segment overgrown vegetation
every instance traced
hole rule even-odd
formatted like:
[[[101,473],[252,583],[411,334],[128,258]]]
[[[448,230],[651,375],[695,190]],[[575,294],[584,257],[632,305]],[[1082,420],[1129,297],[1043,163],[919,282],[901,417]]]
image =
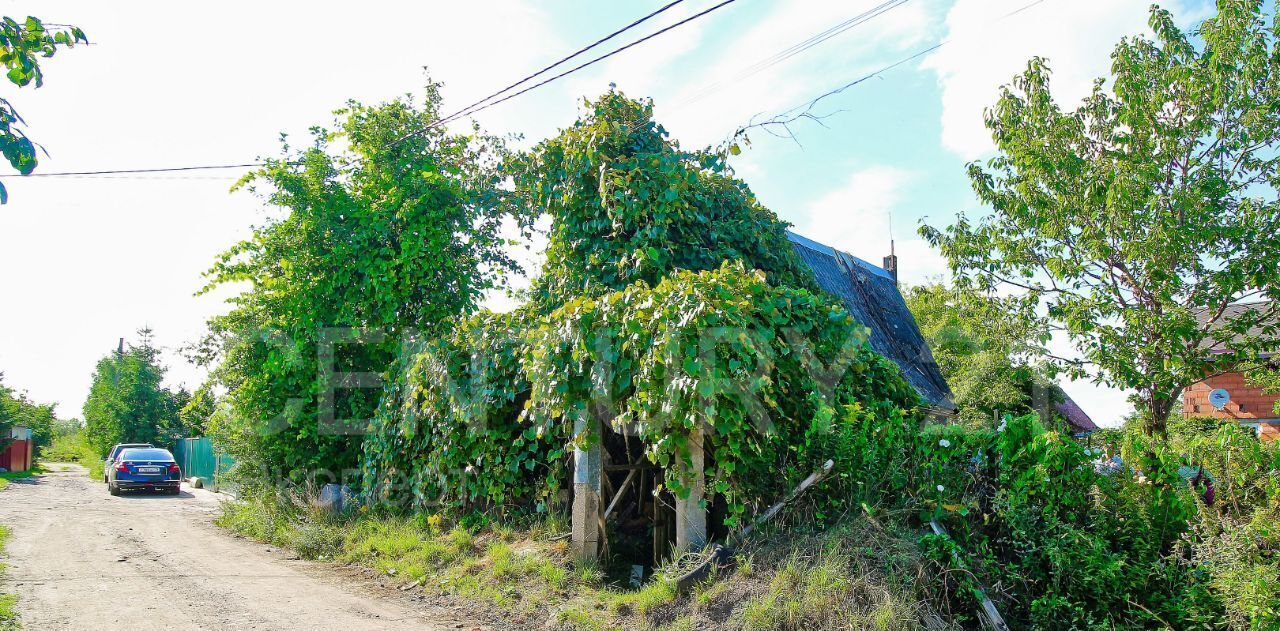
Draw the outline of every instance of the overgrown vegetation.
[[[983,587],[1013,628],[1275,628],[1280,610],[1277,508],[1280,504],[1280,451],[1233,424],[1202,421],[1173,424],[1171,446],[1150,440],[1138,426],[1112,434],[1113,440],[1096,450],[1042,426],[1034,416],[1008,417],[996,431],[955,426],[920,429],[915,423],[884,421],[850,406],[840,416],[831,442],[843,448],[837,476],[784,515],[785,538],[759,537],[743,547],[734,570],[678,597],[662,569],[640,589],[625,588],[598,568],[573,564],[551,535],[568,530],[558,513],[536,517],[442,510],[401,517],[367,510],[349,518],[332,518],[301,503],[270,494],[230,508],[222,523],[248,535],[297,550],[303,556],[361,564],[435,594],[450,594],[491,604],[507,621],[520,619],[536,627],[549,617],[565,628],[600,628],[629,623],[670,629],[707,621],[729,628],[846,628],[849,619],[884,628],[977,624],[976,590]],[[1206,503],[1204,482],[1185,472],[1202,466],[1214,482],[1214,501]],[[848,510],[824,524],[814,514],[839,501]],[[1103,466],[1112,453],[1124,457],[1124,467]],[[931,519],[947,527],[947,537],[931,534]]]
[[[561,483],[569,445],[603,440],[600,431],[574,426],[588,418],[608,420],[609,431],[625,432],[649,460],[665,468],[665,485],[679,497],[687,496],[690,481],[683,473],[695,432],[708,428],[702,440],[712,465],[707,470],[707,489],[727,499],[730,525],[749,506],[757,507],[781,495],[840,448],[830,440],[837,401],[858,401],[867,414],[886,420],[909,417],[917,396],[898,376],[897,367],[869,351],[860,328],[843,309],[808,291],[770,287],[763,276],[729,265],[715,272],[676,272],[653,289],[640,283],[597,300],[578,299],[518,329],[492,330],[485,325],[511,323],[515,317],[482,318],[460,336],[419,355],[400,400],[378,418],[366,443],[366,490],[381,500],[403,499],[404,489],[413,489],[409,509],[437,502],[487,502],[496,507],[517,505],[544,510]]]
[[[87,435],[82,427],[75,430],[61,435],[55,438],[52,444],[41,453],[41,458],[48,462],[76,463],[86,468],[91,479],[101,479],[104,465],[103,456],[90,443]]]
[[[926,562],[907,534],[887,531],[883,525],[866,518],[852,519],[843,526],[782,543],[767,538],[742,550],[735,566],[684,595],[677,594],[672,577],[677,564],[659,569],[640,589],[613,583],[598,566],[573,564],[561,534],[570,526],[555,515],[504,520],[474,513],[455,518],[453,512],[395,516],[365,512],[344,517],[328,514],[288,494],[255,496],[243,503],[227,504],[218,523],[236,532],[296,551],[302,558],[357,564],[375,570],[391,587],[419,589],[512,628],[555,628],[595,630],[619,628],[691,629],[708,627],[734,629],[796,629],[839,628],[918,629],[921,620],[937,618],[928,608]]]
[[[318,133],[317,146],[278,162],[256,177],[273,186],[266,199],[289,212],[223,257],[213,281],[254,283],[230,316],[214,321],[210,347],[230,405],[209,426],[242,462],[241,476],[343,469],[359,463],[364,509],[333,517],[308,503],[316,488],[277,488],[268,477],[243,479],[244,502],[228,505],[221,524],[312,558],[364,565],[409,588],[483,603],[509,624],[609,627],[792,629],[976,626],[984,592],[1014,629],[1276,628],[1280,611],[1278,451],[1232,423],[1167,422],[1178,388],[1204,376],[1206,345],[1261,325],[1233,359],[1254,360],[1278,330],[1249,316],[1209,326],[1195,317],[1251,294],[1276,297],[1276,271],[1263,269],[1277,234],[1274,201],[1246,197],[1242,178],[1273,181],[1280,161],[1251,147],[1274,140],[1275,41],[1255,1],[1227,0],[1194,38],[1177,31],[1166,12],[1152,10],[1157,40],[1127,39],[1116,49],[1116,95],[1099,87],[1079,112],[1062,114],[1051,101],[1045,63],[1034,60],[988,117],[1002,156],[970,171],[980,198],[997,211],[989,221],[926,232],[952,261],[961,291],[925,287],[911,297],[927,331],[961,388],[963,415],[974,421],[1005,410],[1002,422],[928,426],[897,366],[872,352],[849,314],[816,288],[786,240],[785,226],[733,177],[720,153],[682,150],[652,118],[652,104],[611,91],[587,105],[582,119],[524,155],[507,156],[491,138],[450,136],[427,124],[440,104],[433,86],[424,112],[402,102],[347,111],[342,134]],[[560,540],[572,449],[602,444],[634,465],[656,465],[649,502],[688,497],[694,441],[706,451],[705,498],[729,535],[828,458],[836,473],[789,506],[778,525],[787,536],[746,541],[732,570],[682,596],[671,585],[679,558],[633,589],[611,567],[571,562]],[[1065,328],[1109,383],[1140,389],[1145,410],[1140,424],[1084,445],[1030,413],[1029,397],[1050,375],[1033,362],[1052,327]],[[496,253],[496,223],[507,217],[522,227],[549,218],[548,260],[523,306],[508,315],[474,311],[476,298],[510,262]],[[333,372],[383,372],[389,387],[334,394]],[[320,332],[335,325],[361,329],[350,352],[335,352]],[[1026,301],[974,292],[1001,282],[1023,285]],[[363,440],[346,434],[365,418],[373,419]],[[1083,375],[1084,363],[1061,359],[1055,367]],[[341,135],[351,151],[327,151],[326,142]],[[1222,165],[1236,159],[1244,172],[1222,173]]]
[[[21,627],[20,619],[16,609],[17,597],[3,590],[5,568],[4,564],[0,562],[0,631],[19,631]],[[2,555],[10,535],[10,529],[6,526],[0,523],[0,555]],[[4,488],[0,484],[0,489]]]

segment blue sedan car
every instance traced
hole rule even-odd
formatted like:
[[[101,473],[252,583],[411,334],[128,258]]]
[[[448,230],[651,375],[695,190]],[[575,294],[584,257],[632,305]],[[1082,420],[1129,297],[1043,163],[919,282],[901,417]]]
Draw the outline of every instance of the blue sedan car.
[[[107,469],[108,490],[111,495],[119,495],[122,491],[137,490],[162,491],[171,495],[180,494],[181,470],[173,456],[168,450],[157,448],[127,448],[122,450]]]

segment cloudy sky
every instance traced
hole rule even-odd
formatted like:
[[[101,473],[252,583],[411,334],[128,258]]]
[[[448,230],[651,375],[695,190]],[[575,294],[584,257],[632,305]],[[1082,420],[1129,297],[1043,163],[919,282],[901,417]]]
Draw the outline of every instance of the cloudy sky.
[[[989,156],[991,147],[980,112],[1033,54],[1049,58],[1058,98],[1068,104],[1082,97],[1093,77],[1107,74],[1110,48],[1122,36],[1146,32],[1148,0],[910,0],[887,8],[881,0],[738,1],[589,69],[479,114],[476,119],[492,133],[521,133],[530,144],[573,122],[583,96],[595,96],[614,83],[629,95],[654,97],[658,118],[685,147],[718,144],[750,120],[772,115],[944,41],[943,46],[822,102],[823,125],[803,121],[793,126],[794,140],[756,131],[734,167],[767,206],[808,236],[877,262],[894,236],[907,283],[945,276],[944,262],[915,235],[921,221],[944,226],[958,211],[979,212],[963,173],[964,162]],[[50,154],[39,166],[45,172],[245,163],[277,152],[280,132],[301,135],[348,99],[373,102],[416,91],[427,72],[445,82],[446,110],[465,105],[666,3],[657,0],[445,3],[227,0],[202,4],[150,1],[0,0],[4,15],[81,25],[94,43],[48,60],[44,88],[4,91]],[[205,318],[224,309],[221,296],[192,297],[213,257],[266,218],[263,207],[247,193],[229,193],[232,173],[200,172],[189,175],[6,179],[11,201],[0,209],[0,367],[8,384],[43,402],[56,402],[62,416],[79,416],[96,360],[147,324],[170,353],[170,383],[197,386],[203,375],[172,351],[200,336]],[[1064,386],[1098,422],[1114,424],[1129,410],[1122,393],[1075,382]],[[777,53],[878,6],[882,13],[776,64]],[[635,32],[646,33],[713,6],[713,0],[688,0]],[[1205,0],[1166,4],[1185,24],[1205,17]]]

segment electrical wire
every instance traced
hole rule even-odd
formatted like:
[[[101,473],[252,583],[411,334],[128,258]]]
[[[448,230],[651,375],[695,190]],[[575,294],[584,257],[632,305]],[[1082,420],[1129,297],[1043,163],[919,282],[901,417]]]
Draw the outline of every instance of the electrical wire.
[[[752,122],[735,132],[735,136],[752,127],[763,127],[769,125],[780,125],[784,127],[789,123],[804,117],[816,118],[810,114],[820,101],[843,92],[868,80],[937,50],[954,41],[948,39],[914,53],[826,92],[786,110],[782,111],[759,123]],[[986,26],[993,25],[1042,3],[1047,0],[1034,0],[1034,1],[987,22]]]
[[[49,177],[119,179],[183,179],[179,178],[147,178],[103,177],[214,170],[259,168],[269,165],[264,162],[252,163],[130,169],[33,173],[27,175],[13,174],[0,174],[0,178],[40,178]],[[739,133],[747,128],[773,124],[786,124],[789,120],[778,120],[793,114],[792,120],[804,116],[821,101],[886,72],[937,50],[955,40],[944,40],[817,96],[805,102],[775,114],[770,120],[750,124],[739,129]],[[610,57],[736,1],[726,0],[688,18],[515,93],[475,109],[479,111],[518,96]],[[835,35],[822,36],[842,27],[846,30],[906,2],[908,0],[891,0],[809,38],[762,61],[776,58],[786,60],[781,55],[793,50],[802,52],[829,39]],[[993,24],[1023,12],[1047,0],[1035,0],[988,23]],[[420,133],[449,121],[442,119],[414,133]],[[878,9],[879,13],[854,22]],[[659,12],[675,4],[674,2],[663,7]],[[573,58],[579,52],[565,59]],[[608,36],[599,41],[607,41]]]
[[[129,174],[142,174],[176,172],[249,168],[267,167],[268,163],[258,163],[252,163],[221,165],[203,165],[176,167],[169,167],[134,169],[102,170],[89,171],[61,172],[33,173],[25,175],[17,174],[0,174],[0,178],[26,178],[49,177],[84,177]]]
[[[520,95],[606,59],[732,3],[737,0],[727,0],[667,27],[518,92],[495,101],[488,101],[539,76],[641,24],[679,4],[685,0],[674,0],[667,4],[544,68],[476,102],[417,131],[395,140],[392,145],[466,115],[477,112]],[[65,172],[33,173],[27,175],[11,174],[0,174],[0,178],[43,177],[89,178],[93,177],[192,171],[264,167],[265,162],[225,165],[199,165],[195,166]]]
[[[702,17],[732,3],[737,0],[725,0],[711,7],[642,38],[620,47],[528,87],[497,100],[475,109],[470,113],[475,113],[504,102],[562,78],[602,61],[665,33]],[[406,139],[446,124],[451,121],[441,119],[394,142],[400,142]]]
[[[600,45],[666,11],[683,2],[685,0],[675,0],[617,30],[533,73],[441,119],[446,122],[459,118],[477,110],[475,108],[523,84],[528,82]]]
[[[722,89],[731,83],[739,82],[811,49],[852,29],[907,3],[910,0],[888,0],[811,36],[739,70],[733,77],[715,82],[699,90],[675,105],[672,109],[677,109],[702,99]]]

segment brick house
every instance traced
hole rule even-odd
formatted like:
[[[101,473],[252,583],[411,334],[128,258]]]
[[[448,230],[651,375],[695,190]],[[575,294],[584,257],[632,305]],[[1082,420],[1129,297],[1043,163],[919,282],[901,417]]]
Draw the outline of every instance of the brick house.
[[[1280,395],[1264,393],[1262,388],[1249,382],[1241,371],[1230,371],[1212,376],[1185,389],[1182,397],[1184,417],[1207,417],[1219,419],[1233,419],[1244,425],[1253,427],[1263,441],[1280,439],[1280,414],[1275,411]],[[1270,309],[1271,303],[1262,302],[1233,305],[1228,309],[1234,311]],[[1227,402],[1220,409],[1211,402],[1210,395],[1216,390],[1224,391]],[[1231,351],[1226,345],[1217,344],[1210,350],[1213,355],[1228,355]]]
[[[1238,372],[1228,372],[1197,383],[1186,389],[1183,394],[1184,417],[1208,417],[1220,419],[1234,419],[1243,424],[1253,427],[1264,440],[1280,439],[1280,414],[1275,413],[1275,405],[1280,399],[1280,395],[1263,393],[1262,389],[1248,383],[1244,375]],[[1210,403],[1210,393],[1216,389],[1226,390],[1229,402],[1220,410]]]

